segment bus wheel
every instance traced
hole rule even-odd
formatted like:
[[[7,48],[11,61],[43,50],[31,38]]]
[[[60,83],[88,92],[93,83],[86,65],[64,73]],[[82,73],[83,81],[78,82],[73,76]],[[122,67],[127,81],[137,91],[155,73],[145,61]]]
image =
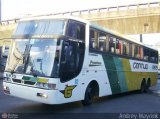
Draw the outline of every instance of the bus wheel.
[[[149,92],[149,88],[151,84],[150,79],[148,79],[147,82],[145,90],[145,92]]]
[[[84,100],[82,100],[82,103],[85,107],[85,105],[89,105],[92,104],[93,99],[94,95],[94,91],[90,85],[89,84],[86,90]]]
[[[140,92],[143,93],[146,91],[146,83],[144,79],[141,84]]]

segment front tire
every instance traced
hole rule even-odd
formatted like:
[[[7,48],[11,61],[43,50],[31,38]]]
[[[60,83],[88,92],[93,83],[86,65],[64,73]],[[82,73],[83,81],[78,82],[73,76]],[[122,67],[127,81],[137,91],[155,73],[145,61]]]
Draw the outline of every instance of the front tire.
[[[82,103],[84,106],[92,104],[93,100],[94,94],[92,87],[89,85],[86,90],[84,100],[82,100]]]

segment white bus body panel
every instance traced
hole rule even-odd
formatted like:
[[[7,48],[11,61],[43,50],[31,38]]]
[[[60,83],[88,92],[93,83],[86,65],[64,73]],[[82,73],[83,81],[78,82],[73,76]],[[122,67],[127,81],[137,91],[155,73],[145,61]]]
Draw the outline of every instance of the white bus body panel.
[[[59,103],[57,96],[58,98],[59,91],[57,90],[47,90],[31,87],[25,86],[9,83],[3,82],[3,85],[9,87],[10,91],[10,95],[15,96],[17,97],[26,99],[38,102],[49,104],[59,104],[60,102]],[[39,97],[38,98],[37,93],[42,93],[47,95],[49,97],[45,98]]]

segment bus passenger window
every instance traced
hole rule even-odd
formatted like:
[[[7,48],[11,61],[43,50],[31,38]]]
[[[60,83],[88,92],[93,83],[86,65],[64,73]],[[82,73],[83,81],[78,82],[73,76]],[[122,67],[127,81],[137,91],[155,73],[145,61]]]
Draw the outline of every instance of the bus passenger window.
[[[120,54],[120,50],[121,46],[120,48],[120,43],[119,39],[116,39],[116,54]]]
[[[127,41],[126,46],[126,53],[128,56],[130,51],[128,50],[130,50],[129,47],[129,43]]]
[[[134,53],[135,51],[134,48],[135,50],[135,45],[133,43],[132,46],[132,57],[134,57]]]
[[[105,49],[106,46],[105,45],[106,35],[102,33],[100,33],[99,36],[99,50],[101,51],[105,51],[106,47]]]
[[[115,53],[115,51],[116,39],[112,37],[110,37],[109,40],[109,50],[111,53]]]
[[[105,45],[106,51],[107,53],[109,50],[109,35],[106,35]]]
[[[136,58],[140,58],[139,50],[139,46],[137,45],[135,45],[134,50],[134,57]]]
[[[133,44],[129,43],[129,56],[133,57],[132,56],[132,45]]]
[[[93,48],[94,38],[94,31],[90,30],[90,34],[89,45],[90,48]]]
[[[148,59],[152,62],[158,63],[157,62],[157,56],[158,56],[157,52],[156,52],[152,50],[151,52],[150,50],[150,59]]]
[[[143,52],[144,56],[143,59],[147,61],[149,60],[149,55],[150,53],[148,48],[144,47],[143,48]]]
[[[90,48],[92,48],[97,49],[98,47],[98,32],[91,30],[90,31]]]
[[[119,45],[120,53],[122,56],[123,52],[123,41],[121,40],[119,40]]]
[[[126,55],[127,55],[127,44],[124,40],[123,42],[123,54]]]
[[[140,59],[143,59],[143,47],[140,47],[139,53],[140,55]]]

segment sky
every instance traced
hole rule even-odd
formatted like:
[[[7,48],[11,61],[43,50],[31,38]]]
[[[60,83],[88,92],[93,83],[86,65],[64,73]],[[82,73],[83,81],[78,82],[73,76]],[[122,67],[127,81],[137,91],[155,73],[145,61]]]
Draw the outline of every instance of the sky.
[[[20,17],[29,14],[35,15],[38,14],[45,14],[50,13],[65,12],[70,11],[83,9],[96,8],[112,6],[125,5],[129,4],[142,3],[151,2],[160,1],[160,0],[1,0],[2,2],[2,20],[5,19],[11,19],[16,17]]]
[[[32,15],[49,14],[54,13],[71,11],[87,9],[114,6],[124,5],[140,3],[155,2],[159,1],[160,3],[160,0],[1,0],[2,9],[1,7],[2,13],[2,20],[12,19],[16,18],[20,18],[23,17],[27,15]],[[154,45],[158,42],[160,42],[160,33],[156,34],[147,34],[143,35],[143,40],[145,43],[150,45]],[[133,35],[133,38],[139,39],[139,35]],[[151,40],[152,39],[154,40]]]

